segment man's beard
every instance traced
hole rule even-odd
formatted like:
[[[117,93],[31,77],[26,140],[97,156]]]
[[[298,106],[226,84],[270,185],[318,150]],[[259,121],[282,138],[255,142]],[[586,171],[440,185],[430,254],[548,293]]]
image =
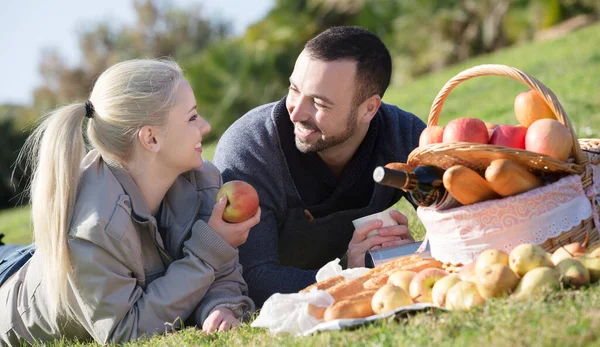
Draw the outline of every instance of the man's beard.
[[[343,143],[349,139],[356,131],[357,124],[358,107],[355,107],[351,112],[348,118],[344,132],[336,136],[326,139],[320,138],[314,143],[308,143],[296,136],[295,139],[296,146],[299,151],[303,153],[320,152]],[[302,127],[308,130],[313,130],[320,131],[320,129],[312,122],[298,122]]]

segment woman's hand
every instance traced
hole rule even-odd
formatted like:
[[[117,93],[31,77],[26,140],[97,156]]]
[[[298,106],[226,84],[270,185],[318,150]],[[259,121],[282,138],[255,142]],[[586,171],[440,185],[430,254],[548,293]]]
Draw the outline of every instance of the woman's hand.
[[[223,214],[227,201],[227,197],[224,195],[214,206],[211,216],[207,224],[226,241],[233,247],[237,247],[245,242],[247,238],[249,230],[260,221],[261,209],[259,207],[255,215],[245,221],[238,223],[228,223],[223,220]]]
[[[348,246],[348,268],[361,267],[365,267],[365,253],[370,250],[392,247],[415,242],[408,229],[408,220],[404,215],[399,212],[394,210],[390,214],[399,224],[382,228],[382,220],[372,220],[356,228],[353,234],[353,237]],[[367,236],[370,232],[376,230],[378,233],[368,238]]]
[[[224,308],[215,308],[206,319],[203,324],[202,329],[203,332],[210,333],[217,331],[226,331],[236,327],[240,324],[238,320],[230,309]]]

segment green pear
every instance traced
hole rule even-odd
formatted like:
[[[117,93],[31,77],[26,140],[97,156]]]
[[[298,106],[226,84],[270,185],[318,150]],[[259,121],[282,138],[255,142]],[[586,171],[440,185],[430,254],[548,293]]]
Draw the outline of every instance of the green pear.
[[[555,269],[547,267],[537,267],[527,272],[520,281],[513,295],[514,298],[518,300],[524,300],[532,298],[537,295],[560,289],[559,275]]]
[[[530,270],[540,267],[554,267],[549,254],[544,249],[539,246],[531,244],[521,244],[512,250],[509,255],[509,266],[517,276],[522,277]]]
[[[590,274],[588,270],[581,261],[571,258],[565,258],[559,262],[556,266],[556,270],[560,273],[560,278],[566,289],[567,288],[571,287],[578,288],[583,285],[589,284],[590,280]]]

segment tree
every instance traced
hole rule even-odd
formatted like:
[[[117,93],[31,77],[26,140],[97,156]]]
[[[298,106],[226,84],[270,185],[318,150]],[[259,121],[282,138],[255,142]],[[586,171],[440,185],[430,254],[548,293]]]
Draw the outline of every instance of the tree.
[[[170,1],[144,0],[134,0],[133,4],[137,17],[136,23],[131,26],[117,27],[108,22],[101,22],[82,32],[80,39],[80,46],[84,62],[79,66],[71,67],[66,64],[63,57],[55,50],[46,51],[38,67],[45,83],[34,91],[34,104],[45,111],[59,104],[85,100],[90,92],[94,81],[101,72],[114,63],[128,59],[149,57],[154,58],[171,57],[179,61],[202,50],[210,43],[224,38],[229,32],[227,24],[210,20],[204,14],[201,7],[197,6],[187,9],[181,9],[171,6]]]

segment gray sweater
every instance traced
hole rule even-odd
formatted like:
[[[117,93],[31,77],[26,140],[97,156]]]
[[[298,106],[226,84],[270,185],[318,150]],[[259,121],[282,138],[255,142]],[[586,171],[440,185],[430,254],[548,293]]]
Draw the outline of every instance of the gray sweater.
[[[369,142],[367,149],[359,150],[353,159],[352,170],[346,169],[341,176],[353,174],[358,179],[353,188],[371,185],[370,197],[363,205],[350,208],[343,207],[339,200],[326,199],[317,205],[308,205],[302,198],[297,188],[307,186],[297,182],[299,175],[290,173],[290,167],[299,168],[298,163],[289,163],[290,155],[284,149],[294,137],[284,99],[278,102],[264,105],[252,110],[238,120],[223,134],[216,148],[214,163],[221,171],[224,181],[243,180],[253,185],[258,191],[262,211],[261,222],[251,230],[246,243],[239,247],[240,262],[243,267],[243,275],[249,287],[249,295],[259,307],[273,293],[293,293],[315,282],[316,271],[326,263],[345,254],[354,230],[351,220],[384,210],[396,203],[404,195],[400,190],[372,183],[372,173],[375,166],[384,165],[390,162],[406,162],[407,156],[418,144],[419,135],[426,126],[419,118],[392,105],[383,103],[373,120],[363,143]],[[311,216],[313,209],[328,211],[326,215]]]

